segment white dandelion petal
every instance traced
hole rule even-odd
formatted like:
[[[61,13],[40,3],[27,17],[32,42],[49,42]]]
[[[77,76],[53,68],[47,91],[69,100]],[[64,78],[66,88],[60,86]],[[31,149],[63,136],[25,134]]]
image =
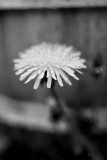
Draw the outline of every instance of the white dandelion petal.
[[[48,81],[47,81],[47,88],[51,88],[51,83],[52,83],[52,77],[51,77],[51,73],[49,73]],[[49,71],[50,72],[50,71]]]
[[[17,70],[27,67],[29,65],[25,66],[27,65],[22,63],[23,64],[18,63],[20,64],[15,64],[14,67],[15,70]]]
[[[64,72],[60,69],[58,69],[58,70],[60,74],[67,84],[72,85],[71,81],[69,79]]]
[[[77,80],[79,80],[80,79],[76,76],[75,71],[81,74],[83,73],[79,70],[86,67],[86,65],[84,63],[86,62],[85,59],[80,58],[81,54],[81,52],[75,50],[74,47],[70,46],[68,47],[65,45],[53,44],[44,42],[44,43],[39,44],[31,47],[23,52],[20,52],[19,54],[19,58],[18,58],[14,60],[13,59],[15,72],[16,75],[20,75],[20,78],[19,78],[21,81],[27,78],[28,79],[24,82],[27,83],[33,79],[36,79],[34,86],[34,89],[37,89],[39,87],[42,77],[43,79],[46,74],[47,82],[47,88],[50,88],[52,83],[52,79],[58,81],[59,85],[63,87],[63,83],[62,78],[67,84],[72,85],[72,84],[69,78],[68,79],[68,75],[72,77]]]
[[[57,69],[57,68],[54,67],[54,70],[56,74],[58,82],[61,87],[63,86],[63,83],[59,73]]]
[[[20,59],[14,59],[13,62],[16,63],[20,63]]]
[[[74,70],[69,67],[65,66],[64,66],[61,68],[71,76],[74,74]]]
[[[46,69],[43,69],[40,74],[38,78],[41,79],[43,78],[45,73]]]
[[[61,79],[60,75],[57,75],[57,79],[60,86],[62,87],[63,85],[62,79]]]
[[[53,79],[56,80],[57,80],[56,77],[54,70],[51,68],[50,67],[51,74]]]
[[[50,69],[48,67],[47,69],[47,79],[49,77],[50,73]]]
[[[35,70],[35,68],[30,68],[32,69],[29,69],[24,73],[20,76],[20,81],[24,80],[25,78]]]
[[[27,83],[31,80],[35,78],[36,78],[37,74],[38,76],[38,71],[39,70],[35,71],[32,73],[31,74],[27,80],[24,82]]]
[[[73,73],[72,77],[77,80],[79,80],[79,78],[74,74]]]
[[[78,73],[83,74],[83,72],[77,69],[74,70],[78,72]]]
[[[41,79],[37,78],[34,84],[34,89],[37,89],[39,86]]]
[[[38,74],[40,74],[44,69],[44,67],[40,67],[39,71],[38,69]]]
[[[76,53],[72,54],[71,54],[69,58],[72,58],[70,59],[75,58],[79,58],[81,54],[81,52],[77,51]]]
[[[29,68],[31,67],[28,66],[23,68],[22,68],[15,72],[17,73],[14,74],[19,75],[25,71]]]
[[[53,67],[53,69],[56,75],[58,76],[59,74],[57,67]]]

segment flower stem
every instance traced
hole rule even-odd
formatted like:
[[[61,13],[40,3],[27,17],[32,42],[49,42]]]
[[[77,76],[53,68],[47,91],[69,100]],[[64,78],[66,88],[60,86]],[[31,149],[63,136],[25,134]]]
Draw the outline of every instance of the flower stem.
[[[51,92],[54,98],[56,99],[57,105],[62,112],[69,126],[69,130],[71,138],[71,140],[73,136],[74,142],[74,143],[79,144],[80,147],[81,145],[81,148],[86,148],[89,156],[94,160],[104,160],[104,158],[102,156],[97,150],[94,144],[88,139],[86,135],[83,134],[78,126],[77,117],[79,115],[77,110],[73,110],[73,108],[71,113],[71,109],[68,109],[70,108],[66,106],[59,98],[56,92],[55,91],[54,87],[52,87],[51,90]]]

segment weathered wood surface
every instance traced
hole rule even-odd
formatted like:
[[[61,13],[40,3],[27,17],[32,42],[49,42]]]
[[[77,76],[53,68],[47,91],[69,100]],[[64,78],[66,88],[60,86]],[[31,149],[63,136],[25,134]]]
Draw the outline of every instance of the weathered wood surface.
[[[84,7],[91,6],[89,7],[98,6],[107,6],[107,0],[0,0],[0,9],[18,9],[23,8],[21,9],[36,8],[59,8],[64,7],[62,8],[71,7]]]
[[[89,68],[85,70],[84,75],[78,75],[81,81],[77,82],[71,78],[73,84],[72,88],[65,84],[62,88],[56,85],[56,89],[59,95],[64,99],[71,105],[76,106],[90,106],[107,105],[107,82],[102,79],[95,79],[91,74],[93,60],[96,55],[100,53],[103,58],[105,67],[107,67],[107,8],[79,8],[77,9],[73,9],[51,10],[40,10],[8,11],[1,11],[0,14],[0,76],[0,92],[9,96],[20,99],[39,101],[43,102],[44,100],[50,93],[46,86],[40,87],[36,90],[32,90],[34,81],[33,81],[26,85],[18,80],[18,77],[14,75],[13,64],[13,59],[17,57],[19,52],[35,44],[39,43],[43,41],[63,44],[72,45],[76,48],[82,52],[82,57],[86,58],[88,67]]]

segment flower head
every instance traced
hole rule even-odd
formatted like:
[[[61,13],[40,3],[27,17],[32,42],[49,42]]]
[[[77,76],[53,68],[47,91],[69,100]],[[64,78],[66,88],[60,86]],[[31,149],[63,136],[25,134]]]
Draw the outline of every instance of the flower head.
[[[19,59],[15,59],[14,61],[16,73],[16,75],[20,75],[20,79],[21,81],[27,78],[28,79],[24,82],[26,83],[35,78],[36,80],[34,85],[34,89],[37,89],[40,83],[42,78],[46,75],[47,81],[47,88],[50,88],[52,83],[52,79],[57,80],[59,84],[62,88],[63,84],[62,78],[67,84],[72,85],[72,84],[67,75],[67,74],[71,76],[77,80],[79,80],[79,78],[75,75],[75,71],[82,73],[79,69],[86,68],[85,63],[84,65],[85,60],[80,58],[81,53],[77,51],[76,52],[72,46],[68,47],[67,47],[64,45],[55,44],[47,43],[43,42],[45,43],[43,43],[33,46],[30,48],[19,54]]]

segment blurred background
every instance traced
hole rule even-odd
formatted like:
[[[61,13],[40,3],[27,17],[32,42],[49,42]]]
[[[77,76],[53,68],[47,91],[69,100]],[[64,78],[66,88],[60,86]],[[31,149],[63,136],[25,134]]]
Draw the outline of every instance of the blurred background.
[[[107,134],[107,59],[107,0],[51,0],[0,0],[0,160],[19,160],[25,158],[29,160],[41,159],[42,160],[48,159],[52,160],[77,159],[83,158],[84,159],[91,159],[88,152],[80,146],[78,151],[73,151],[73,142],[70,143],[66,122],[61,121],[56,124],[53,124],[50,119],[51,108],[50,106],[54,104],[54,100],[51,97],[50,91],[46,87],[46,85],[40,86],[37,90],[33,90],[33,81],[26,85],[22,82],[19,81],[17,76],[15,76],[13,68],[13,59],[18,57],[19,52],[36,44],[43,42],[49,42],[69,45],[73,45],[78,50],[82,51],[82,57],[86,59],[87,63],[87,68],[84,72],[84,75],[78,75],[81,81],[77,82],[71,78],[73,84],[72,88],[67,85],[61,88],[56,84],[55,88],[59,96],[65,101],[67,105],[71,107],[71,111],[75,110],[75,108],[80,111],[78,122],[81,132],[85,134],[97,147],[98,153],[102,153],[101,154],[105,160],[107,157]]]

